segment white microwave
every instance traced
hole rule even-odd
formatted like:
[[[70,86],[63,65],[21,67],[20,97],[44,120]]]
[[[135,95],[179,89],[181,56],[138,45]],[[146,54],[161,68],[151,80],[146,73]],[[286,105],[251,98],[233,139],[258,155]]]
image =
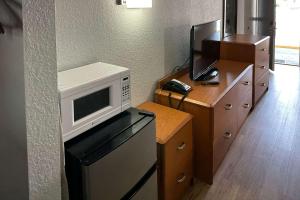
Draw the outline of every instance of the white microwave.
[[[131,106],[130,77],[130,73],[129,69],[122,67],[99,62],[96,63],[64,71],[58,73],[58,88],[60,97],[61,124],[62,128],[63,140],[66,141],[71,139],[84,132],[127,109]]]

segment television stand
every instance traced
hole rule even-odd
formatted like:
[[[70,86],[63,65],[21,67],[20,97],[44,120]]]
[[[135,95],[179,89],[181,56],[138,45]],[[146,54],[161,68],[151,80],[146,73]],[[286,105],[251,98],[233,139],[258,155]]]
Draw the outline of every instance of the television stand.
[[[202,75],[198,77],[195,81],[208,81],[216,77],[217,75],[218,77],[219,71],[216,67],[212,67],[207,73]]]
[[[192,81],[189,76],[189,70],[179,72],[174,75],[168,76],[162,79],[158,83],[158,88],[155,92],[155,102],[169,107],[169,101],[177,105],[182,99],[182,95],[175,93],[167,91],[160,89],[166,82],[174,78],[192,86],[192,90],[183,101],[180,108],[183,111],[193,115],[193,134],[195,162],[195,177],[212,185],[213,177],[226,155],[240,128],[250,112],[252,105],[252,87],[253,65],[251,64],[226,60],[220,60],[215,65],[219,70],[219,84],[211,86],[203,86],[200,81]]]

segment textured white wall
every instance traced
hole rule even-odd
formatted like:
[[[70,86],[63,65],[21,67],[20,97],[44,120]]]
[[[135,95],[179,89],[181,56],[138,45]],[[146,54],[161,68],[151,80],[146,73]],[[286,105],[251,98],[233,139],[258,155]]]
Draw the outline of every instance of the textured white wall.
[[[16,200],[20,199],[24,200],[28,199],[28,185],[27,152],[27,148],[25,116],[24,74],[23,55],[23,39],[22,26],[12,29],[8,29],[5,27],[6,34],[0,36],[0,118],[0,195],[0,199],[11,200]],[[14,23],[13,17],[9,15],[3,1],[0,1],[0,21],[8,25]],[[22,14],[18,15],[22,20]],[[19,0],[18,3],[22,2]]]
[[[122,6],[116,6],[113,0],[88,0],[84,1],[76,0],[72,1],[64,0],[56,1],[56,8],[57,38],[55,36],[55,17],[54,0],[23,0],[24,34],[24,61],[27,137],[30,199],[56,200],[60,198],[61,191],[60,174],[60,143],[58,118],[59,114],[57,92],[57,70],[56,66],[58,62],[59,70],[63,70],[98,61],[102,61],[129,67],[132,71],[133,101],[134,105],[151,98],[156,81],[168,72],[176,65],[181,64],[188,55],[189,43],[189,34],[190,24],[199,23],[221,18],[222,14],[222,2],[218,0],[211,1],[181,0],[175,2],[171,0],[162,1],[153,0],[153,9],[127,9]],[[17,96],[16,105],[22,106],[21,89]],[[56,62],[56,49],[55,44],[56,38],[58,58]],[[21,136],[21,140],[24,144],[25,138]],[[21,112],[19,117],[23,120]],[[27,152],[25,147],[22,152]],[[19,126],[24,128],[24,124]],[[20,79],[22,87],[22,78]]]
[[[23,0],[24,44],[24,65],[25,83],[26,115],[27,139],[29,178],[29,183],[30,199],[35,200],[59,200],[61,196],[60,148],[59,115],[58,103],[57,82],[56,40],[55,31],[55,11],[54,0]]]
[[[191,16],[192,14],[191,23],[194,24],[200,24],[205,22],[209,22],[215,20],[222,19],[223,1],[224,0],[191,0],[192,9]]]
[[[163,3],[158,1],[153,3],[153,9],[127,9],[122,6],[117,6],[114,1],[109,0],[99,1],[98,0],[76,1],[62,0],[56,3],[57,46],[58,56],[58,69],[63,70],[94,62],[101,61],[119,65],[130,68],[132,77],[132,85],[133,103],[137,104],[145,99],[148,99],[154,86],[154,81],[164,73],[164,35],[162,11]]]
[[[136,105],[148,99],[152,99],[156,81],[172,70],[175,66],[183,63],[189,54],[189,35],[191,20],[195,20],[199,23],[222,18],[222,0],[204,1],[188,0],[167,0],[163,1],[157,0],[153,0],[153,8],[149,9],[127,9],[123,6],[117,6],[114,0],[88,0],[84,1],[76,0],[72,1],[66,0],[61,0],[56,2],[57,55],[58,69],[60,71],[76,67],[93,62],[101,61],[119,65],[130,68],[132,76],[132,104]]]
[[[163,9],[162,14],[164,18],[164,62],[165,73],[169,73],[176,66],[181,65],[189,56],[190,45],[189,47],[190,40],[191,18],[191,1],[185,0],[178,1],[170,0],[164,0]]]

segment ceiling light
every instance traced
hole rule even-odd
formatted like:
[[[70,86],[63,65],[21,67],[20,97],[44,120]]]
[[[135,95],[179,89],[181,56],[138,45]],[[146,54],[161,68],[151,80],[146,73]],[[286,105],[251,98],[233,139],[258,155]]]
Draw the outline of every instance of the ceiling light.
[[[152,0],[118,0],[117,3],[119,5],[126,5],[128,9],[129,8],[152,8]]]

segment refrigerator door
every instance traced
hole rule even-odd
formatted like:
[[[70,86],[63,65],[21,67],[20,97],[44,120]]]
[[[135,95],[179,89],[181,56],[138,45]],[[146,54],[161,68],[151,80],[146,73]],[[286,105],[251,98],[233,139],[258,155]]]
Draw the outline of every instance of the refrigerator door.
[[[82,171],[84,194],[84,199],[91,200],[110,200],[121,199],[145,174],[155,163],[157,159],[156,156],[155,127],[155,122],[153,119],[150,123],[146,120],[143,120],[138,123],[134,124],[130,129],[121,134],[115,139],[115,142],[125,141],[122,145],[115,149],[111,152],[97,161],[87,166],[82,166]],[[126,132],[135,133],[135,135],[126,141],[121,138],[127,136]],[[150,188],[157,186],[152,184],[148,183],[152,186],[146,185]],[[146,127],[143,123],[147,123]],[[154,190],[152,188],[149,193]]]
[[[158,198],[157,181],[157,172],[155,172],[148,180],[142,188],[133,196],[132,200],[157,200]]]

